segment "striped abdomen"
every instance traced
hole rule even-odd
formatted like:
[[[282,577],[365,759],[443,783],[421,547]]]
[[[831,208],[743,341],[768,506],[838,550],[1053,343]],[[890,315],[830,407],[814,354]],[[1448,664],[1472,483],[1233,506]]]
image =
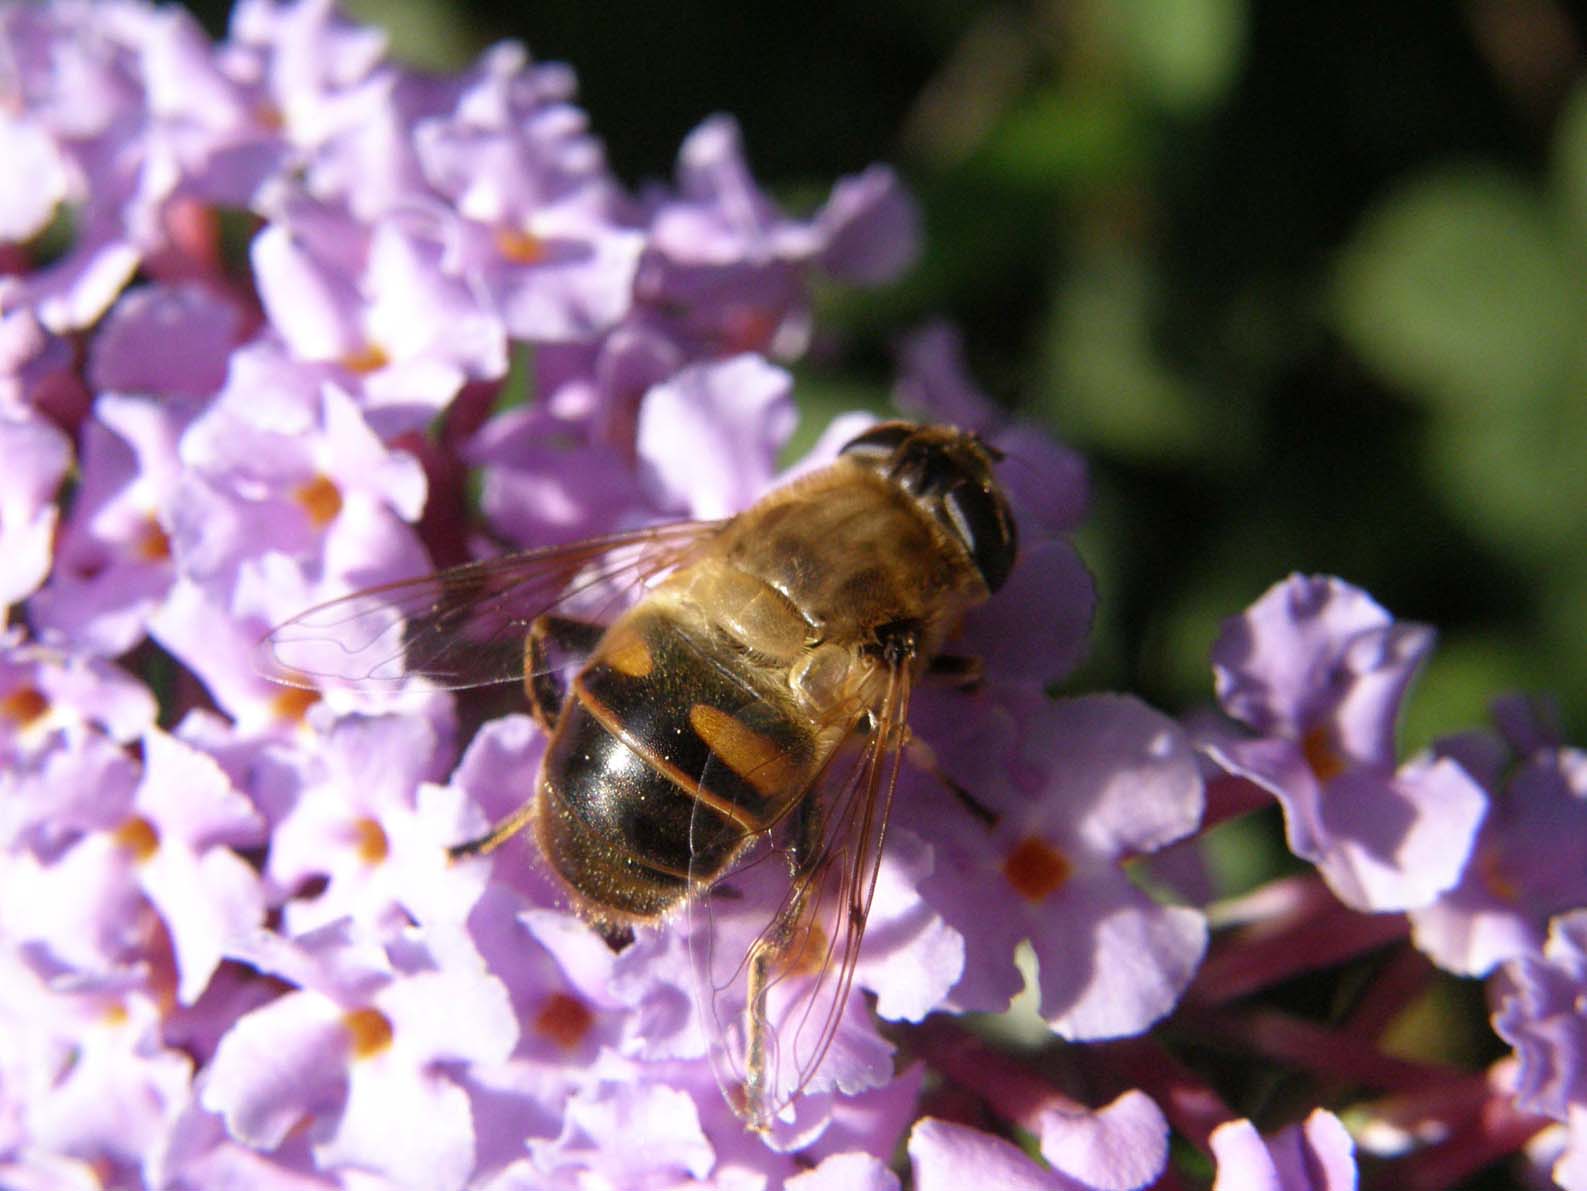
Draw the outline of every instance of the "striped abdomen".
[[[536,824],[543,853],[591,914],[620,921],[657,918],[683,899],[693,882],[707,880],[725,869],[748,835],[768,827],[810,789],[842,731],[817,734],[799,719],[783,673],[779,692],[777,667],[749,667],[727,639],[663,601],[651,600],[634,607],[614,624],[571,686],[542,768]]]

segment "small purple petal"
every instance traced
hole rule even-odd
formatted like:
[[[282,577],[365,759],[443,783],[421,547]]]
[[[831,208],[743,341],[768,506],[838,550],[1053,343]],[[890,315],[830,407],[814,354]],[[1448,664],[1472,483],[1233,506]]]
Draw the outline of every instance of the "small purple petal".
[[[1265,1142],[1248,1120],[1230,1121],[1214,1131],[1209,1142],[1219,1167],[1213,1191],[1246,1191],[1259,1188],[1263,1191],[1354,1191],[1358,1184],[1353,1140],[1335,1115],[1318,1108],[1300,1125],[1291,1126]]]
[[[199,1095],[204,1106],[223,1117],[233,1138],[266,1151],[280,1146],[287,1135],[305,1116],[333,1107],[345,1093],[345,1072],[339,1060],[346,1047],[341,1009],[329,999],[309,992],[292,992],[241,1017],[225,1035],[204,1074]]]
[[[892,281],[911,265],[920,249],[920,213],[893,170],[875,164],[860,174],[839,180],[816,220],[826,242],[820,260],[825,271],[844,282],[861,285],[877,285]]]
[[[784,1191],[898,1191],[901,1182],[883,1161],[869,1153],[853,1152],[830,1156],[808,1171],[790,1178],[783,1183]]]
[[[1057,1170],[1098,1191],[1130,1191],[1147,1186],[1164,1173],[1168,1158],[1169,1125],[1158,1106],[1144,1093],[1132,1090],[1124,1093],[1109,1104],[1088,1113],[1049,1109],[1039,1115],[1041,1154]]]
[[[1012,1144],[969,1127],[927,1117],[915,1124],[908,1146],[916,1191],[957,1191],[973,1187],[997,1188],[1001,1191],[1065,1191],[1075,1185],[1040,1166]]]
[[[241,333],[242,313],[218,294],[196,285],[171,286],[155,285],[131,290],[110,310],[95,338],[89,365],[91,382],[100,390],[172,396],[206,397],[218,391],[226,378],[228,355]]]
[[[1416,625],[1395,625],[1388,613],[1361,590],[1331,577],[1309,578],[1295,575],[1271,588],[1242,617],[1228,620],[1212,652],[1219,697],[1226,712],[1262,733],[1307,742],[1308,734],[1326,729],[1328,737],[1315,742],[1358,764],[1393,765],[1393,715],[1419,662],[1432,647],[1432,631]]]
[[[1063,917],[1031,940],[1040,967],[1041,1012],[1056,1032],[1075,1041],[1130,1036],[1142,1032],[1172,1010],[1199,966],[1207,945],[1208,929],[1204,916],[1194,909],[1159,905],[1134,887],[1121,874],[1105,881],[1094,879],[1062,896]]]
[[[658,503],[685,510],[696,519],[716,519],[744,510],[771,485],[777,452],[794,429],[797,414],[791,399],[792,381],[788,374],[757,356],[743,355],[722,362],[690,366],[646,395],[640,414],[637,448],[657,491]]]

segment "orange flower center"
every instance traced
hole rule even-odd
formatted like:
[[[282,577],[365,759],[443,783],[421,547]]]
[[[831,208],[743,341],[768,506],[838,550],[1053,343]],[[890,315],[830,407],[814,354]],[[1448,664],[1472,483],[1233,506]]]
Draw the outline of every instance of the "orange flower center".
[[[545,258],[547,252],[545,242],[527,230],[509,227],[498,228],[494,238],[497,249],[505,259],[518,264],[529,265],[538,263]]]
[[[291,722],[301,722],[310,708],[320,700],[321,696],[317,691],[299,688],[287,688],[273,695],[270,704],[272,712],[280,720]]]
[[[557,992],[547,998],[535,1015],[533,1030],[567,1051],[575,1048],[585,1037],[594,1024],[594,1014],[584,1001],[572,994]]]
[[[171,543],[169,537],[152,515],[147,520],[133,548],[134,557],[143,562],[154,563],[168,560],[171,556]]]
[[[353,826],[353,836],[356,849],[361,860],[368,864],[375,864],[384,860],[389,854],[389,844],[387,836],[380,824],[372,818],[365,817],[356,821]]]
[[[153,856],[159,847],[159,834],[157,828],[147,819],[141,816],[133,816],[116,829],[113,836],[116,842],[132,854],[135,860],[142,862]]]
[[[323,529],[337,517],[342,508],[342,498],[339,489],[331,479],[321,474],[298,487],[293,494],[294,498],[305,511],[310,521],[316,528]]]
[[[340,362],[345,369],[358,374],[369,374],[383,369],[389,365],[391,361],[387,352],[377,344],[371,342],[344,355]]]
[[[33,686],[23,686],[15,689],[0,699],[0,718],[11,721],[18,729],[24,729],[39,721],[48,713],[50,705],[46,696]]]
[[[348,1035],[352,1054],[355,1058],[364,1059],[379,1054],[390,1046],[394,1035],[392,1023],[379,1009],[366,1007],[344,1014],[343,1025]]]
[[[1330,733],[1325,726],[1319,725],[1308,730],[1301,742],[1302,751],[1308,765],[1319,781],[1326,782],[1342,773],[1347,767],[1347,762],[1333,743]]]
[[[1070,865],[1064,856],[1045,841],[1035,837],[1028,837],[1020,842],[1006,857],[1003,867],[1004,877],[1021,897],[1033,903],[1039,903],[1061,888],[1070,874]]]

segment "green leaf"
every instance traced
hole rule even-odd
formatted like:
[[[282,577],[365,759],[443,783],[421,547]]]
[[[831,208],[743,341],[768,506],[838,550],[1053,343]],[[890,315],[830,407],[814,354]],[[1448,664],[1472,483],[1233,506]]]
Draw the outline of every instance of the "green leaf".
[[[1516,406],[1559,392],[1571,376],[1579,354],[1583,311],[1581,285],[1566,261],[1544,206],[1530,189],[1505,176],[1475,170],[1420,179],[1377,206],[1339,260],[1333,295],[1334,317],[1341,333],[1368,364],[1415,395],[1449,403]]]
[[[1579,86],[1565,107],[1555,129],[1551,185],[1556,208],[1560,215],[1562,228],[1579,260],[1587,256],[1587,85]]]
[[[1143,262],[1124,253],[1111,253],[1078,267],[1057,294],[1054,321],[1048,340],[1050,383],[1040,398],[1049,419],[1077,443],[1108,448],[1126,458],[1179,459],[1198,457],[1206,450],[1208,429],[1190,385],[1167,368],[1151,342],[1151,320],[1155,295],[1153,281]]]
[[[1230,87],[1243,59],[1247,28],[1247,9],[1244,0],[1112,0],[1111,6],[1124,47],[1143,87],[1166,107],[1182,115],[1195,115],[1218,101]]]

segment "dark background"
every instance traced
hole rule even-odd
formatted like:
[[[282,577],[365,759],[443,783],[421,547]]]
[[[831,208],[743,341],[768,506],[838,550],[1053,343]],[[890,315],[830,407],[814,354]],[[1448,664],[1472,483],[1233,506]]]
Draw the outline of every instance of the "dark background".
[[[1364,587],[1396,615],[1437,625],[1441,647],[1415,690],[1405,723],[1406,749],[1482,720],[1490,697],[1514,687],[1557,694],[1575,740],[1587,724],[1587,301],[1587,97],[1578,94],[1585,28],[1574,11],[1542,0],[1345,0],[1320,8],[1277,0],[1086,0],[1032,5],[892,0],[782,8],[716,0],[442,4],[410,0],[349,7],[391,30],[396,55],[438,69],[455,69],[488,42],[511,36],[578,69],[585,106],[627,183],[668,176],[679,141],[704,116],[724,110],[739,118],[757,176],[793,210],[811,207],[836,177],[882,159],[901,169],[926,211],[926,255],[907,280],[882,293],[822,295],[822,348],[798,370],[809,419],[886,399],[896,338],[932,316],[961,326],[978,379],[1001,402],[1045,422],[1092,460],[1097,501],[1081,544],[1102,593],[1093,657],[1074,685],[1131,689],[1176,712],[1210,698],[1207,652],[1218,625],[1291,570],[1336,573]],[[204,21],[220,33],[227,5],[198,6]]]

